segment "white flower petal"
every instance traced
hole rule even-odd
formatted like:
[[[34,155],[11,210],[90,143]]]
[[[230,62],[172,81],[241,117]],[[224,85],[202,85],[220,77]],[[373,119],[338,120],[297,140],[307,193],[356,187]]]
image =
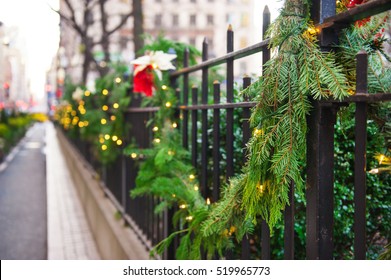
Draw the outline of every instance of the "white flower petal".
[[[151,54],[151,62],[156,65],[157,68],[164,71],[167,70],[174,70],[175,68],[175,66],[170,62],[173,60],[177,57],[175,54],[167,54],[161,51],[157,51],[157,52]]]
[[[141,65],[145,65],[146,66],[151,64],[151,57],[150,55],[147,55],[140,57],[132,61],[131,64]]]
[[[155,69],[155,73],[156,73],[160,81],[161,79],[162,81],[163,76],[162,78],[162,73],[159,69]]]

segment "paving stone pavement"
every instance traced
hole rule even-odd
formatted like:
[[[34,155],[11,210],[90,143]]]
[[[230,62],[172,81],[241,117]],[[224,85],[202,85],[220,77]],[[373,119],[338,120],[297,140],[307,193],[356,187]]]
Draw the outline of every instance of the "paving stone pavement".
[[[72,180],[68,170],[57,139],[56,132],[52,123],[46,121],[46,146],[45,150],[46,156],[47,179],[48,243],[48,259],[67,260],[77,260],[86,259],[95,260],[100,258],[93,236],[90,230],[80,201],[77,195],[77,191]]]

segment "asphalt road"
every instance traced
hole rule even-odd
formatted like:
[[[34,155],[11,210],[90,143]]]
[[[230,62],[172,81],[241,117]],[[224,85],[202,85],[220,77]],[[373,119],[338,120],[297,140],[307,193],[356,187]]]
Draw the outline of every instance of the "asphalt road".
[[[14,150],[14,152],[8,160],[0,165],[0,259],[7,260],[18,259],[16,260],[43,259],[47,259],[47,214],[46,181],[46,157],[44,153],[45,141],[45,124],[38,123],[31,127],[24,138]]]

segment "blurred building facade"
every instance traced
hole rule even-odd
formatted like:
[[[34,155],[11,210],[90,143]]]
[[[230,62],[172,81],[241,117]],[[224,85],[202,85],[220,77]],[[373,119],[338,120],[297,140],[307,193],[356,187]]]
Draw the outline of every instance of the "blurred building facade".
[[[261,26],[255,30],[254,21],[254,0],[143,0],[144,32],[155,37],[161,34],[170,39],[194,45],[198,49],[202,49],[202,43],[205,37],[209,44],[209,57],[223,56],[226,52],[226,37],[228,26],[231,25],[235,33],[234,38],[235,49],[240,49],[261,41]],[[80,76],[83,59],[83,51],[86,46],[80,41],[80,37],[65,20],[61,19],[60,28],[61,36],[57,70],[66,72],[71,78],[74,83],[80,82]],[[120,61],[129,62],[134,58],[133,37],[133,20],[131,16],[124,26],[113,34],[110,41],[110,54],[112,61]],[[88,15],[83,14],[85,1],[69,0],[72,4],[77,19],[80,23],[84,18],[91,22],[87,34],[93,40],[100,37],[102,30],[100,20],[100,12],[96,4],[88,11]],[[115,26],[132,8],[132,0],[108,0],[106,4],[108,15],[108,28]],[[255,59],[250,57],[235,63],[235,74],[239,75],[259,72],[260,58]],[[104,64],[102,50],[97,44],[94,48],[94,55],[100,64]],[[71,16],[71,11],[64,0],[60,0],[60,12],[67,16]],[[90,86],[98,75],[93,72],[89,76]]]
[[[255,35],[254,18],[253,13],[255,0],[144,0],[144,21],[146,33],[156,36],[161,33],[171,39],[182,42],[188,43],[201,50],[204,39],[205,37],[209,46],[208,57],[216,57],[224,55],[227,51],[227,41],[226,37],[228,26],[231,25],[234,32],[234,43],[235,49],[242,49],[261,40],[261,33]],[[235,66],[235,75],[250,74],[255,68],[254,59],[246,59],[238,62]],[[256,65],[261,65],[259,61]]]
[[[23,42],[20,36],[19,31],[16,27],[8,26],[4,23],[0,22],[0,101],[0,107],[13,107],[16,105],[25,111],[30,98],[30,94],[26,74],[25,63],[23,59]]]

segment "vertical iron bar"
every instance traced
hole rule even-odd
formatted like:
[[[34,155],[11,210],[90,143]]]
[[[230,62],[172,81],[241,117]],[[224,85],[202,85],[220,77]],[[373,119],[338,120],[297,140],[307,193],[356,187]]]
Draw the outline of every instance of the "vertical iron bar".
[[[286,206],[284,213],[284,259],[289,260],[293,260],[294,258],[294,189],[295,185],[292,181],[290,184],[290,189],[288,194],[289,202],[289,206]]]
[[[151,199],[153,212],[152,213],[151,222],[150,220],[151,228],[151,236],[150,241],[153,243],[151,244],[155,244],[156,229],[157,219],[157,215],[154,213],[155,205],[156,207],[155,198],[152,194]]]
[[[208,131],[207,109],[202,109],[202,135],[201,158],[201,172],[200,189],[203,196],[205,198],[209,196],[207,185],[207,160],[208,144],[208,140],[207,129]],[[202,70],[202,104],[208,104],[208,67],[204,67]],[[206,61],[208,58],[208,43],[206,37],[203,42],[202,53],[202,61]]]
[[[266,222],[266,221],[263,220],[261,224],[261,258],[264,259],[270,259],[271,257],[270,244],[270,231],[269,227]],[[263,37],[264,41],[267,37],[267,36],[266,32],[270,24],[270,12],[268,6],[265,6],[263,13]],[[265,72],[265,68],[264,66],[266,62],[270,60],[270,50],[266,45],[262,52],[262,69],[263,73]]]
[[[153,213],[153,203],[151,195],[146,197],[147,201],[148,213],[146,224],[147,224],[147,236],[148,240],[151,240],[152,238],[152,222],[151,224]]]
[[[312,105],[313,109],[308,119],[308,124],[309,130],[307,144],[307,186],[306,190],[307,204],[306,214],[307,218],[307,259],[333,259],[333,219],[334,215],[333,210],[334,206],[333,197],[333,189],[334,179],[333,175],[334,169],[334,125],[336,121],[337,105],[325,104],[321,104],[315,100]]]
[[[218,201],[220,192],[220,109],[214,109],[213,114],[213,186],[212,201],[214,202]],[[220,84],[217,80],[214,83],[214,104],[220,104]]]
[[[324,19],[325,19],[336,14],[336,0],[313,0],[311,7],[311,16],[314,23],[323,23]],[[329,28],[323,29],[319,36],[319,45],[325,50],[329,49],[332,45],[338,42],[337,32],[336,34],[335,29]]]
[[[250,108],[243,108],[243,116],[242,114],[243,121],[242,125],[243,129],[243,148],[244,152],[243,163],[244,161],[245,163],[247,154],[246,147],[251,135],[249,122],[250,114]],[[241,259],[246,260],[250,259],[250,247],[249,236],[245,235],[242,240],[242,252]],[[251,83],[251,78],[247,76],[246,75],[243,79],[243,89],[246,89]],[[244,96],[244,101],[248,101],[248,96]]]
[[[233,144],[234,142],[233,132],[234,126],[234,119],[233,108],[227,108],[226,111],[226,176],[227,182],[234,174],[234,148]],[[232,103],[234,95],[234,59],[227,59],[226,64],[226,79],[227,103]],[[227,31],[227,53],[233,52],[234,48],[234,35],[231,24],[229,25]],[[225,255],[226,259],[232,259],[233,253],[232,251],[227,251]]]
[[[333,219],[334,215],[333,188],[334,180],[333,176],[334,168],[334,125],[336,121],[336,114],[338,110],[338,105],[326,104],[321,104],[317,101],[312,101],[312,110],[307,120],[309,132],[307,138],[307,186],[306,190],[307,204],[306,214],[307,218],[307,259],[333,259]],[[311,7],[311,18],[315,23],[322,23],[324,19],[336,14],[336,4],[335,0],[314,0]],[[322,31],[319,37],[319,43],[323,51],[328,51],[331,44],[336,42],[336,33],[331,29]]]
[[[270,230],[268,225],[265,220],[262,220],[261,229],[261,259],[263,260],[267,260],[271,259],[270,240]]]
[[[226,134],[226,150],[227,167],[226,174],[227,180],[234,175],[234,145],[233,147],[234,140],[234,136],[233,138],[234,133],[233,128],[234,130],[234,112],[232,108],[227,109]],[[227,81],[227,103],[232,103],[234,96],[234,59],[227,59],[227,71],[226,75]],[[234,33],[230,24],[227,31],[227,53],[233,52],[234,48]]]
[[[354,218],[354,251],[355,259],[366,259],[366,176],[366,152],[367,130],[367,102],[356,102],[355,121],[355,156],[354,179],[354,201],[355,205]],[[367,94],[367,70],[368,66],[367,53],[363,50],[356,55],[357,62],[356,71],[357,80],[356,85],[356,95],[362,94],[363,95]]]
[[[242,114],[243,120],[243,149],[246,150],[246,146],[251,136],[250,125],[249,121],[250,117],[250,108],[243,108],[243,116]],[[243,79],[243,89],[246,89],[251,83],[251,78],[247,76],[246,75]],[[249,101],[249,100],[248,96],[244,96],[244,101]],[[245,161],[246,159],[247,150],[244,154],[245,156],[243,160]]]
[[[127,191],[126,176],[127,169],[126,166],[126,159],[124,155],[120,156],[121,160],[121,170],[122,168],[121,175],[121,203],[123,208],[122,211],[122,218],[124,218],[126,213],[126,208],[127,204],[128,196],[129,195]]]
[[[192,136],[192,140],[191,138],[192,143],[191,146],[192,164],[197,171],[197,158],[198,152],[197,135],[198,127],[197,129],[198,118],[198,114],[197,110],[192,110],[191,114],[192,118],[192,132],[191,130]],[[192,88],[192,105],[197,105],[198,103],[198,89],[195,85]]]
[[[182,144],[185,149],[189,149],[188,136],[188,114],[189,114],[187,110],[183,110],[185,111],[182,111],[183,117],[182,130],[183,136],[183,142]],[[190,74],[186,73],[183,76],[183,105],[187,106],[188,105],[189,91],[189,75]],[[185,68],[189,66],[189,51],[187,47],[184,53],[184,55],[183,67]]]

